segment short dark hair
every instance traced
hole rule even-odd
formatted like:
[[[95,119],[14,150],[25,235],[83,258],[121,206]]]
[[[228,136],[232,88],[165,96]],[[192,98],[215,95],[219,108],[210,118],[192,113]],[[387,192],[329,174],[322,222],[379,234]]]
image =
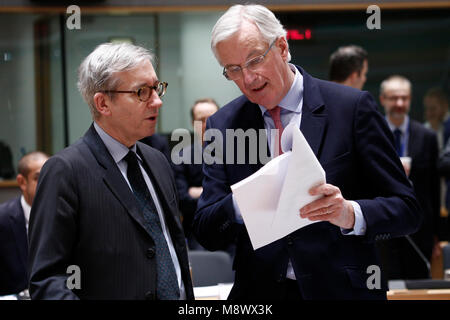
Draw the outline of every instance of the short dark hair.
[[[435,87],[428,89],[424,97],[424,101],[427,98],[434,98],[438,100],[439,104],[448,106],[448,99],[447,95],[441,87]]]
[[[39,151],[33,151],[26,154],[19,160],[18,167],[18,173],[24,176],[25,177],[27,177],[30,171],[30,161],[34,161],[42,159],[48,159],[49,157],[46,153]]]
[[[218,104],[214,99],[210,98],[202,98],[195,101],[191,108],[191,118],[193,122],[194,120],[194,110],[196,105],[200,103],[209,103],[213,104],[217,107],[217,111],[219,109],[219,105]]]
[[[358,74],[362,71],[364,62],[366,60],[368,60],[368,55],[366,51],[362,47],[353,45],[339,47],[330,57],[330,72],[329,76],[331,81],[342,82],[346,80],[353,72],[357,71]]]

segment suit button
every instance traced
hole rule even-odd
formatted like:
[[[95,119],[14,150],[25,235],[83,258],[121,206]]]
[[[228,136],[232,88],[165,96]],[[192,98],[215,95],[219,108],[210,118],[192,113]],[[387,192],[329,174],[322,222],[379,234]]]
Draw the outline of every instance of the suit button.
[[[145,299],[148,300],[154,300],[155,298],[155,294],[150,291],[148,291],[145,295]]]
[[[150,248],[148,249],[147,250],[147,258],[152,259],[155,255],[155,250],[154,248]]]
[[[282,283],[284,281],[284,277],[283,274],[280,274],[278,279],[277,280],[278,283]]]
[[[287,243],[289,246],[293,245],[293,241],[291,237],[286,238],[288,239]]]

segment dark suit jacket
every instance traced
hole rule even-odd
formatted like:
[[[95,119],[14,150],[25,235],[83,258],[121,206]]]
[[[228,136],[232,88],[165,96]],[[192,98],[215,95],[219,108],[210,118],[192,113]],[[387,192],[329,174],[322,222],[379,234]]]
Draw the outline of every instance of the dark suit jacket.
[[[367,224],[366,234],[362,236],[343,235],[340,228],[327,222],[319,222],[300,229],[281,239],[254,251],[245,226],[236,222],[230,186],[252,174],[262,167],[262,163],[248,164],[248,138],[246,144],[246,164],[204,165],[203,191],[194,220],[194,230],[200,243],[207,249],[216,250],[237,238],[236,256],[234,260],[235,280],[229,299],[280,299],[279,282],[284,282],[289,258],[292,263],[301,294],[306,299],[385,299],[386,283],[382,281],[381,290],[367,288],[368,277],[367,268],[372,265],[380,265],[373,242],[382,238],[396,237],[416,231],[420,223],[419,207],[413,191],[393,147],[393,136],[370,94],[352,88],[313,78],[300,68],[298,68],[303,75],[304,87],[302,116],[300,129],[325,170],[327,182],[339,187],[345,199],[358,201]],[[223,133],[223,162],[226,160],[226,129],[264,129],[264,123],[259,107],[248,100],[244,95],[227,104],[207,120],[207,128],[216,128]],[[236,164],[236,149],[234,159]]]
[[[28,255],[28,244],[26,226],[24,214],[19,197],[17,197],[0,205],[0,295],[17,294],[28,287],[27,263]]]
[[[409,136],[408,145],[408,156],[412,157],[411,169],[409,178],[411,181],[422,209],[423,222],[419,230],[411,236],[411,238],[429,262],[431,258],[434,242],[434,236],[438,237],[440,234],[439,229],[440,207],[440,183],[437,169],[437,165],[439,153],[436,134],[415,120],[410,119],[410,123],[408,131]],[[389,240],[385,243],[380,243],[380,248],[386,273],[389,279],[417,279],[429,277],[429,272],[425,262],[407,239],[403,238],[399,238]]]
[[[189,156],[190,163],[173,164],[175,178],[180,200],[180,208],[183,215],[183,225],[186,236],[190,236],[192,227],[191,226],[196,209],[198,199],[195,199],[190,196],[188,191],[190,187],[198,187],[202,186],[203,175],[202,170],[202,163],[195,163],[194,159],[195,145],[191,144],[180,151],[180,157],[187,159]],[[202,153],[202,149],[200,145],[198,152]]]
[[[33,204],[29,229],[30,247],[30,295],[34,299],[154,299],[156,287],[156,261],[154,253],[154,243],[144,226],[144,219],[136,200],[116,164],[92,125],[84,137],[48,160],[41,171],[36,196]],[[138,141],[137,148],[148,168],[148,173],[158,195],[180,264],[183,279],[188,299],[193,299],[193,294],[184,235],[181,227],[175,183],[168,162],[160,152]],[[66,286],[67,269],[71,265],[78,265],[81,271],[81,289],[69,290]]]

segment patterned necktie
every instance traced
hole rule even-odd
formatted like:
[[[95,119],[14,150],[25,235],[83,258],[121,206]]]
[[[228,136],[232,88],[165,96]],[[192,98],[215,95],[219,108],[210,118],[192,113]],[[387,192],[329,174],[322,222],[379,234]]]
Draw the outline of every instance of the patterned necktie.
[[[178,300],[180,295],[176,273],[167,243],[162,230],[157,210],[149,191],[139,166],[137,157],[135,152],[131,151],[124,158],[128,165],[127,172],[127,176],[136,198],[144,215],[146,229],[154,241],[156,248],[157,276],[157,288],[156,295],[159,300]]]
[[[401,137],[402,133],[400,129],[396,128],[393,132],[394,136],[394,140],[395,146],[396,151],[399,157],[403,156],[402,155]]]
[[[278,143],[279,151],[278,155],[284,154],[283,153],[281,146],[281,137],[284,129],[280,118],[281,107],[277,106],[272,109],[268,110],[269,113],[274,122],[275,126],[275,127],[278,131]]]

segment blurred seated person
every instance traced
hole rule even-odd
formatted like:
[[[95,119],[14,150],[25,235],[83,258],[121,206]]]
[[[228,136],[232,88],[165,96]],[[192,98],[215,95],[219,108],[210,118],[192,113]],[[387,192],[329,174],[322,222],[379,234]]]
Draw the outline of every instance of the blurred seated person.
[[[34,151],[23,156],[18,163],[18,174],[16,178],[22,193],[19,197],[10,200],[0,205],[0,295],[5,295],[16,294],[28,288],[27,264],[28,256],[28,241],[27,236],[28,228],[28,224],[31,208],[35,194],[40,171],[48,157],[45,153]]]
[[[334,82],[349,86],[361,90],[366,82],[366,75],[368,71],[368,54],[362,47],[353,45],[339,47],[330,57],[330,80]]]
[[[203,175],[202,170],[202,164],[203,160],[202,155],[203,136],[205,131],[206,124],[206,120],[219,109],[218,105],[212,98],[205,98],[195,101],[191,109],[191,114],[192,124],[194,128],[194,143],[181,150],[180,155],[181,159],[186,159],[190,158],[190,162],[184,162],[180,164],[174,164],[175,177],[180,199],[180,208],[183,215],[183,226],[188,243],[189,249],[193,250],[202,248],[195,239],[191,229],[191,226],[196,209],[198,199],[203,191],[202,186]]]
[[[164,154],[170,163],[170,149],[167,138],[164,136],[156,133],[151,136],[146,137],[140,140],[142,142],[158,150]]]

